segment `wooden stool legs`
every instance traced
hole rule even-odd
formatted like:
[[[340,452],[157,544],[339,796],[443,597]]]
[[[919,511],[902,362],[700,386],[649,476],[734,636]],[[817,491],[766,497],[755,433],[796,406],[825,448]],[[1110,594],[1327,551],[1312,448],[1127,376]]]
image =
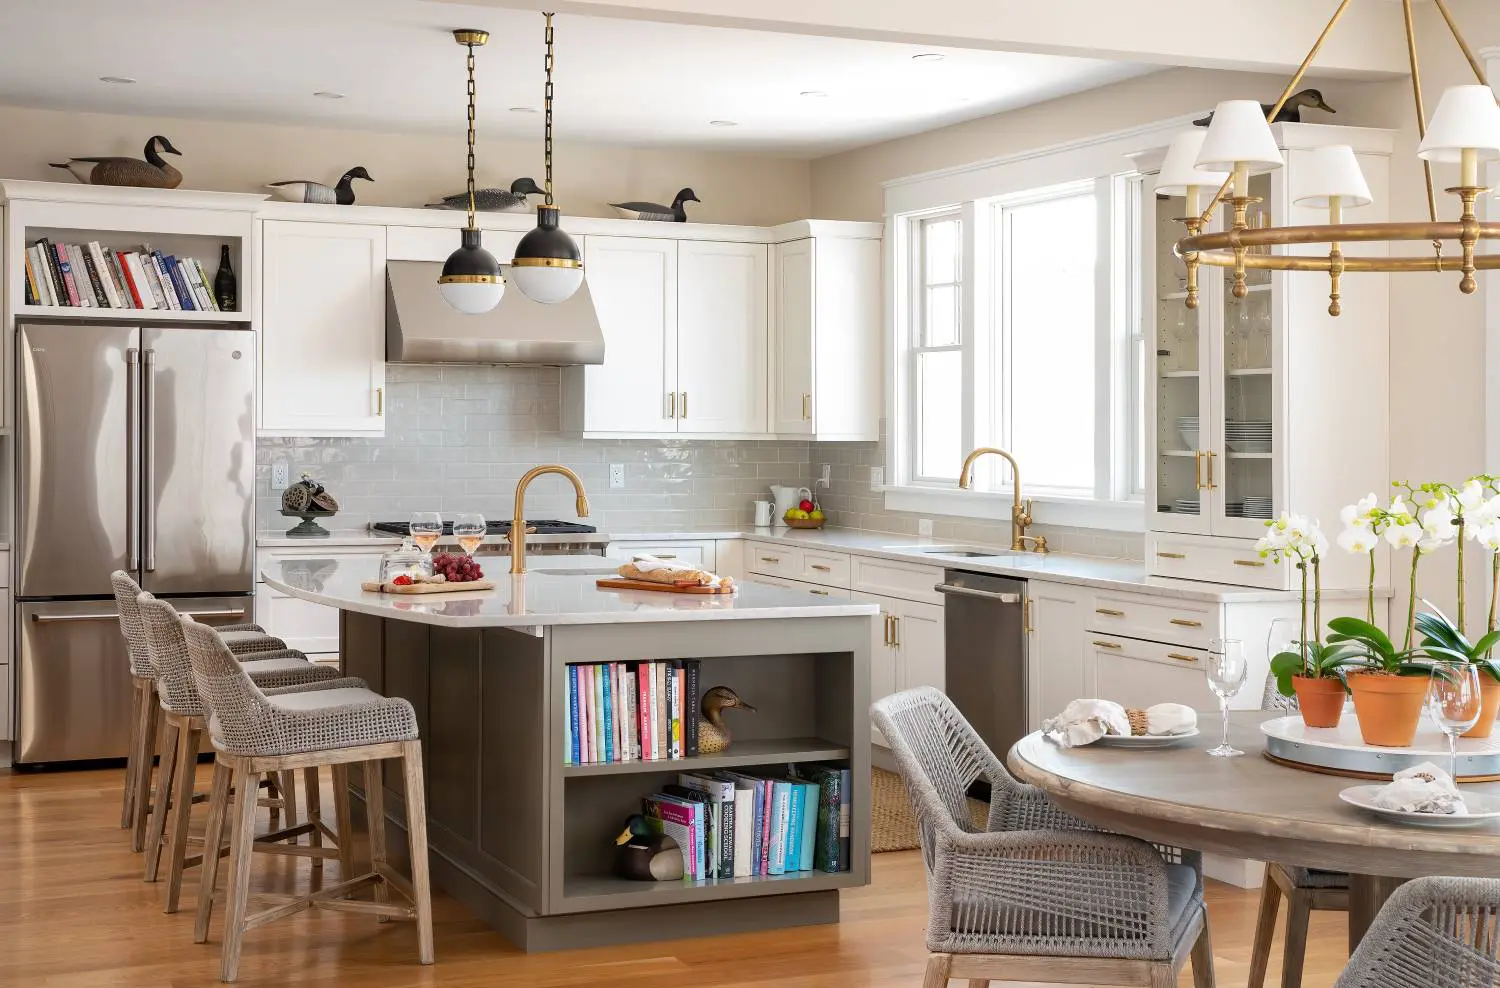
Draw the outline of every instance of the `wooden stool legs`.
[[[169,795],[174,786],[176,771],[176,759],[180,749],[179,738],[182,719],[163,714],[161,734],[162,740],[162,753],[157,775],[158,783],[149,821],[145,831],[144,881],[155,882],[157,878],[167,818],[171,804]]]
[[[154,682],[148,679],[133,678],[133,708],[131,743],[127,759],[122,815],[122,827],[131,829],[131,849],[139,853],[145,846],[145,834],[151,799],[151,782],[153,763],[155,758],[160,710],[157,700]]]
[[[1263,988],[1281,897],[1287,900],[1287,926],[1284,940],[1281,988],[1301,988],[1311,911],[1347,911],[1349,907],[1349,892],[1346,887],[1298,886],[1293,871],[1281,865],[1271,863],[1267,865],[1251,958],[1251,964],[1247,984],[1248,988]]]

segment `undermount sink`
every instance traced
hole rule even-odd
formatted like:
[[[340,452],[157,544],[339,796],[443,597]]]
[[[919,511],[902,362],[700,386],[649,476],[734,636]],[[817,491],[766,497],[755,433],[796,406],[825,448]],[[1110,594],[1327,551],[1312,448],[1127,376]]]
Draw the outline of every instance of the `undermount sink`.
[[[609,565],[593,567],[548,567],[544,565],[528,566],[528,572],[543,575],[573,575],[618,577],[618,565]]]
[[[913,551],[920,554],[937,555],[964,558],[992,558],[1010,554],[1008,550],[984,549],[962,546],[932,546],[928,547],[894,546],[885,548],[891,551]]]

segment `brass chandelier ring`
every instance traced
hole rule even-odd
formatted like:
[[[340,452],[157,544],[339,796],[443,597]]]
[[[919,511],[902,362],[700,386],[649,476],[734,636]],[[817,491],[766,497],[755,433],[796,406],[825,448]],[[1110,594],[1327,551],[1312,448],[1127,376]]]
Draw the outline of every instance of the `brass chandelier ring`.
[[[1235,230],[1186,237],[1177,242],[1174,252],[1185,260],[1193,254],[1195,262],[1217,267],[1235,267],[1237,250],[1248,251],[1237,259],[1246,269],[1329,272],[1331,262],[1328,256],[1247,253],[1253,249],[1287,245],[1369,242],[1500,241],[1500,223],[1471,221],[1464,222],[1313,225]],[[1340,262],[1344,272],[1443,272],[1463,270],[1463,258],[1457,253],[1446,257],[1433,252],[1425,256],[1389,256],[1341,257]],[[1500,270],[1500,253],[1475,255],[1470,261],[1474,269]]]

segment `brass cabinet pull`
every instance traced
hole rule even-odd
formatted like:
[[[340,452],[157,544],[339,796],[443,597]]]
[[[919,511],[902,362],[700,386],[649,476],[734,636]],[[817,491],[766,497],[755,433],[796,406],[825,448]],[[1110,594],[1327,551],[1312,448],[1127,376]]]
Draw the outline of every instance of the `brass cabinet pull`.
[[[1211,450],[1205,452],[1206,474],[1206,478],[1203,489],[1210,490],[1218,489],[1214,481],[1214,459],[1217,454]]]
[[[831,567],[826,565],[818,564],[810,564],[810,569],[821,572],[831,572]]]
[[[1122,644],[1098,640],[1094,640],[1092,644],[1101,648],[1114,649],[1118,650],[1123,648]]]
[[[669,392],[666,394],[667,404],[667,418],[676,418],[676,392]]]
[[[1125,612],[1116,609],[1104,608],[1096,608],[1096,613],[1102,615],[1114,617],[1125,617]]]
[[[1178,626],[1192,628],[1202,628],[1202,621],[1182,618],[1172,618],[1169,623]]]
[[[761,562],[775,564],[780,562],[779,557],[763,556],[759,558]]]
[[[677,558],[676,554],[654,553],[654,558],[661,560],[671,560]]]
[[[802,396],[802,421],[808,421],[811,419],[811,394],[805,393]]]
[[[1197,656],[1174,652],[1170,652],[1166,653],[1167,657],[1175,660],[1187,662],[1197,662]]]
[[[681,392],[681,405],[680,418],[685,420],[688,416],[688,399],[687,392]]]
[[[1170,559],[1185,559],[1185,554],[1181,553],[1163,551],[1159,551],[1156,553],[1159,558]]]
[[[1200,491],[1204,489],[1202,478],[1202,468],[1203,452],[1196,450],[1192,452],[1194,457],[1195,485],[1195,489]]]
[[[383,416],[384,412],[384,402],[383,395],[384,391],[383,387],[377,387],[376,392],[377,416]]]
[[[815,595],[830,596],[830,592],[825,590],[810,589],[809,592]]]
[[[899,633],[899,617],[893,615],[891,619],[892,635],[892,639],[891,643],[893,647],[900,647],[901,643]]]
[[[1254,567],[1258,568],[1267,566],[1264,560],[1235,559],[1232,564],[1247,567]]]
[[[1022,603],[1023,607],[1023,633],[1028,634],[1034,634],[1036,630],[1032,623],[1031,610],[1032,599],[1028,597],[1023,597]]]
[[[883,624],[883,644],[887,646],[891,646],[891,618],[889,614],[882,612]]]

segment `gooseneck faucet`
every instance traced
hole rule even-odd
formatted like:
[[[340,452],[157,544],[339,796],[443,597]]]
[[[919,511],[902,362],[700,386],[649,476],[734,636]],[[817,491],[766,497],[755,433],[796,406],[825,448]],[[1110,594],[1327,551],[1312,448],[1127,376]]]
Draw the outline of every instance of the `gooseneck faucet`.
[[[1025,529],[1033,523],[1031,499],[1022,500],[1022,488],[1019,466],[1016,460],[1009,452],[993,447],[981,447],[975,449],[965,457],[957,485],[962,489],[967,489],[971,486],[974,462],[982,455],[993,454],[1004,458],[1011,466],[1013,478],[1013,502],[1011,516],[1012,540],[1011,551],[1048,552],[1045,536],[1028,536]]]
[[[573,485],[576,495],[576,513],[579,518],[587,517],[589,513],[589,503],[582,481],[573,471],[562,465],[553,464],[538,466],[528,471],[517,484],[512,523],[508,538],[511,544],[511,574],[525,574],[525,546],[526,526],[524,505],[527,488],[534,479],[545,474],[558,474],[568,479]]]

